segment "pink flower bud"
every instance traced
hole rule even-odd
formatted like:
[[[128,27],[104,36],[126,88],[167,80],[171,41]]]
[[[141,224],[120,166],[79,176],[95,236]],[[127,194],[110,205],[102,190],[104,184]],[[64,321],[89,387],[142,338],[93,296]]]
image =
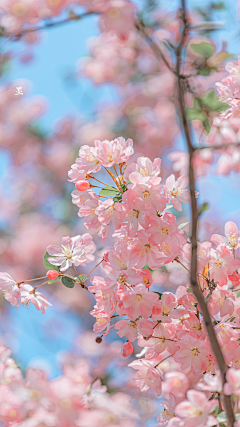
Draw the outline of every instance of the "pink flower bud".
[[[109,258],[108,257],[109,253],[107,252],[104,256],[104,261],[109,262]]]
[[[77,182],[76,185],[75,185],[78,191],[83,191],[87,190],[90,186],[88,181],[81,180]]]
[[[55,270],[51,270],[46,273],[48,274],[46,274],[49,280],[53,280],[57,278],[59,276],[59,272]]]
[[[152,310],[152,314],[155,315],[157,315],[161,313],[161,308],[157,306],[154,306]]]
[[[121,350],[122,352],[123,357],[127,357],[131,355],[133,352],[133,347],[131,343],[129,342],[125,342],[123,345]]]

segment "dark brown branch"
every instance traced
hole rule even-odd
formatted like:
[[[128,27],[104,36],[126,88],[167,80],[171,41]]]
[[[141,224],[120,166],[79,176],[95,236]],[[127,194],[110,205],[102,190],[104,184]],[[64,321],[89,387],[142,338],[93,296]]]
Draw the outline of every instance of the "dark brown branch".
[[[183,30],[181,40],[177,52],[177,65],[176,70],[178,82],[178,90],[179,106],[182,122],[183,129],[187,143],[189,154],[189,184],[191,200],[192,222],[192,237],[191,239],[192,247],[190,273],[190,281],[193,292],[197,300],[201,310],[201,313],[204,319],[210,342],[221,373],[223,386],[226,381],[226,373],[228,368],[226,364],[212,324],[211,318],[200,287],[197,280],[197,239],[198,217],[198,212],[195,194],[195,179],[193,165],[192,161],[194,153],[194,148],[192,145],[190,131],[186,117],[185,109],[184,88],[180,74],[181,60],[181,54],[187,30],[187,22],[186,15],[185,0],[182,0],[182,10]],[[223,395],[224,405],[228,420],[229,427],[233,427],[235,420],[232,406],[230,396]]]
[[[61,20],[53,22],[46,22],[44,25],[40,26],[32,27],[21,30],[18,32],[7,32],[3,34],[3,37],[7,37],[19,39],[20,38],[24,35],[31,32],[34,32],[51,28],[63,25],[70,22],[77,21],[78,21],[86,17],[97,13],[95,12],[84,12],[86,13],[78,14],[70,14],[68,18]]]

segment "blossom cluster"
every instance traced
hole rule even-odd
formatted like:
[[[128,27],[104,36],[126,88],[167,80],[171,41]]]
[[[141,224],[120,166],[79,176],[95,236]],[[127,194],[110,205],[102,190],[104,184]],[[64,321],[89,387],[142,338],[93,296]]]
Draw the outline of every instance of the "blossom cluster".
[[[91,314],[96,320],[94,331],[101,335],[97,339],[97,343],[114,327],[119,337],[125,339],[122,349],[123,356],[128,357],[133,353],[135,340],[142,349],[138,359],[129,365],[137,371],[134,380],[141,391],[154,390],[159,397],[163,394],[166,398],[164,412],[157,417],[161,426],[198,426],[213,425],[217,422],[213,413],[218,403],[215,398],[216,393],[221,393],[222,386],[215,357],[210,344],[200,309],[187,280],[175,293],[167,292],[160,293],[153,290],[152,270],[156,271],[161,266],[176,263],[186,270],[190,268],[191,244],[183,229],[185,224],[177,225],[177,219],[172,210],[182,211],[182,204],[189,202],[188,178],[183,175],[176,180],[173,174],[167,178],[165,184],[161,184],[161,159],[157,158],[152,162],[148,157],[140,157],[131,162],[130,158],[134,153],[132,140],[120,137],[112,141],[95,141],[93,146],[81,146],[78,158],[69,171],[69,179],[76,187],[72,194],[73,202],[79,209],[79,216],[84,217],[85,225],[88,230],[101,236],[104,242],[110,232],[117,239],[114,248],[106,253],[101,263],[104,276],[92,276],[90,286],[85,286],[86,276],[72,277],[66,271],[94,260],[95,245],[89,232],[81,236],[63,238],[61,247],[51,245],[47,247],[47,261],[50,266],[47,276],[48,280],[56,280],[60,277],[76,282],[93,294],[96,302]],[[240,233],[235,223],[228,221],[225,226],[225,236],[214,234],[209,241],[198,243],[198,280],[212,318],[215,331],[227,364],[230,368],[224,390],[225,394],[237,393],[238,388],[240,336],[238,332],[240,324],[240,306],[236,292],[239,288],[240,278],[240,261],[236,256],[240,243]],[[12,304],[33,302],[43,313],[48,302],[43,295],[27,282],[17,283],[6,273],[1,273],[1,289]],[[112,180],[112,185],[103,182],[102,174],[104,170]],[[92,189],[100,187],[99,195]]]
[[[45,371],[28,367],[24,376],[16,362],[11,357],[11,350],[3,345],[0,345],[0,418],[5,427],[31,427],[44,426],[51,427],[55,426],[64,427],[76,426],[89,427],[96,425],[103,427],[111,425],[133,427],[138,416],[130,401],[130,396],[122,392],[118,392],[114,394],[108,394],[106,386],[101,384],[100,380],[95,378],[91,371],[90,365],[86,358],[74,356],[66,358],[62,366],[62,375],[50,381]]]

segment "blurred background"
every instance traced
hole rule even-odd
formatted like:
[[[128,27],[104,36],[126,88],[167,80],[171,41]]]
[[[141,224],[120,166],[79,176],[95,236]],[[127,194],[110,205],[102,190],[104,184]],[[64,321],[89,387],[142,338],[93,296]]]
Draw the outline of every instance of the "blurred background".
[[[71,201],[71,193],[75,188],[68,180],[68,171],[78,155],[80,146],[86,144],[93,145],[94,140],[112,139],[119,136],[132,138],[134,142],[135,158],[140,155],[148,156],[152,160],[156,157],[161,157],[163,182],[173,172],[170,152],[186,151],[186,147],[179,128],[175,105],[175,83],[170,71],[156,60],[149,47],[137,32],[131,34],[125,44],[110,34],[102,33],[99,27],[99,18],[93,15],[80,20],[53,26],[45,30],[28,33],[21,39],[0,37],[0,271],[6,271],[19,281],[44,275],[43,257],[48,245],[61,243],[62,236],[72,236],[87,232],[82,219],[77,216],[78,209]],[[21,306],[17,312],[0,294],[0,341],[11,348],[14,356],[23,370],[29,365],[46,369],[51,379],[60,373],[59,362],[66,351],[84,354],[93,360],[93,366],[98,365],[97,375],[105,379],[121,369],[122,388],[129,379],[128,361],[117,358],[121,341],[113,330],[100,346],[95,343],[95,335],[92,331],[93,320],[89,314],[93,302],[85,290],[78,288],[69,289],[57,282],[48,286],[44,291],[52,305],[44,316],[32,306],[26,307]],[[215,70],[208,75],[197,77],[200,92],[207,91],[225,76],[224,65],[227,58],[236,59],[239,53],[240,26],[237,20],[238,13],[237,2],[233,0],[225,2],[217,1],[194,0],[186,2],[193,22],[208,20],[221,22],[223,29],[209,32],[193,32],[192,37],[197,40],[210,37],[216,53]],[[240,201],[239,173],[232,172],[226,176],[217,175],[214,167],[198,178],[199,203],[209,202],[209,210],[200,217],[200,240],[206,240],[215,232],[223,234],[224,223],[231,219],[240,227],[239,213]],[[165,43],[166,53],[170,43],[176,43],[179,36],[178,1],[149,1],[136,3],[145,18],[158,24],[153,28],[155,39]],[[157,290],[173,290],[186,279],[184,272],[170,266],[154,272],[154,285]],[[113,245],[111,238],[104,243],[94,234],[97,249],[95,262],[78,271],[87,274],[101,259],[103,253]],[[85,9],[74,4],[65,8],[52,20],[56,22],[68,18],[70,9],[79,14]],[[153,414],[156,409],[154,401],[141,394],[142,407]],[[189,208],[185,205],[183,212],[178,214],[180,223],[189,221]],[[201,131],[198,122],[194,123],[196,141]],[[111,345],[108,358],[104,354],[103,348]],[[23,95],[16,96],[17,87],[22,87]],[[113,389],[117,387],[113,376],[110,383]],[[93,274],[101,275],[100,266]],[[179,157],[175,154],[175,165]]]

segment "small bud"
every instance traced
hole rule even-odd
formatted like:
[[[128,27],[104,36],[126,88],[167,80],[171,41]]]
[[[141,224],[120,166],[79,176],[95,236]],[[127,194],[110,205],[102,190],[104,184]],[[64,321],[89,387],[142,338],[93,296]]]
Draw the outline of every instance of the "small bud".
[[[96,341],[96,343],[100,344],[102,342],[102,338],[100,337],[101,336],[97,337],[95,341]]]
[[[129,342],[125,342],[123,345],[121,350],[122,352],[123,357],[127,357],[131,355],[133,352],[133,347],[131,343]]]
[[[47,276],[49,280],[53,280],[57,278],[59,276],[59,272],[55,270],[49,270],[46,275]]]
[[[104,261],[109,262],[109,258],[108,257],[109,253],[107,252],[104,256]]]
[[[78,181],[75,185],[78,191],[84,191],[88,189],[89,189],[90,186],[88,181],[81,180],[79,181]]]
[[[152,314],[155,315],[159,315],[161,312],[161,308],[157,306],[154,306],[152,310]]]

